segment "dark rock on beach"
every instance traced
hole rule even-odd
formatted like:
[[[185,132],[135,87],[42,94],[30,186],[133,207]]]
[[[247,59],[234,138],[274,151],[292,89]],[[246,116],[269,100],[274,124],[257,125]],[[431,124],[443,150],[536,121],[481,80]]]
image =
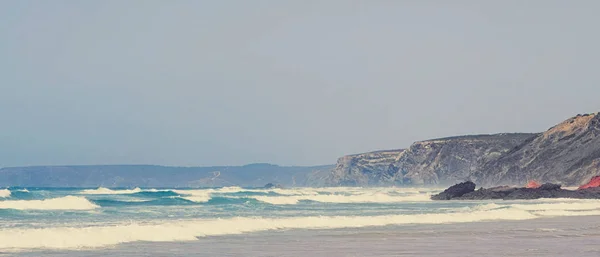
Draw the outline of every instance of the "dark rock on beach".
[[[562,198],[585,199],[600,199],[600,187],[592,187],[584,189],[572,190],[562,189],[561,185],[549,183],[544,184],[537,188],[513,187],[504,186],[491,188],[481,188],[477,190],[474,190],[475,184],[469,181],[455,185],[438,194],[431,197],[432,200],[489,200],[493,199],[514,200],[539,199],[542,198]]]
[[[283,186],[279,184],[267,183],[269,184],[267,184],[262,188],[267,189],[282,188],[283,188]]]
[[[455,198],[460,197],[466,194],[474,191],[476,186],[473,182],[469,181],[465,182],[463,182],[450,187],[441,193],[436,195],[432,196],[432,200],[450,200]]]

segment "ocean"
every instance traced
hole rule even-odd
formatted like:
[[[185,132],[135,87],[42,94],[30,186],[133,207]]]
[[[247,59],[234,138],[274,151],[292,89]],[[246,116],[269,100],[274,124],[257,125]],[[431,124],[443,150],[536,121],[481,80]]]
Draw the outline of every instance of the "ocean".
[[[600,200],[547,199],[520,201],[430,201],[429,196],[442,190],[437,188],[301,188],[269,189],[225,187],[198,189],[18,188],[0,189],[0,256],[273,256],[427,256],[472,256],[464,248],[477,250],[474,244],[489,245],[500,242],[515,242],[503,248],[506,253],[498,256],[563,256],[548,254],[548,250],[560,246],[561,238],[580,239],[580,252],[566,251],[564,256],[600,256]],[[531,240],[547,242],[548,246],[537,246]],[[511,255],[511,246],[522,250],[519,254]],[[449,242],[455,242],[463,247],[449,247]],[[534,246],[517,247],[528,242]],[[492,253],[479,249],[489,257]]]

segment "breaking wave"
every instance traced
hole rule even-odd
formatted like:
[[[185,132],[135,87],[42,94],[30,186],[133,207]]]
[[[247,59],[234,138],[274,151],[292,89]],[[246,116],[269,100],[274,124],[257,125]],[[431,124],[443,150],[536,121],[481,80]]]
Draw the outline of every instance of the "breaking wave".
[[[84,190],[80,193],[82,194],[95,195],[104,195],[123,194],[132,194],[142,192],[142,191],[143,190],[138,187],[130,190],[112,190],[107,188],[101,187],[100,187],[96,189],[90,189]]]
[[[207,236],[228,235],[270,230],[289,229],[328,229],[411,224],[434,224],[457,223],[499,220],[523,220],[536,218],[536,216],[526,211],[513,209],[502,209],[504,210],[483,211],[468,213],[459,213],[369,216],[319,216],[276,218],[266,218],[254,217],[222,219],[204,219],[176,222],[165,222],[153,225],[133,224],[125,224],[114,226],[73,227],[60,227],[37,229],[11,229],[0,231],[0,249],[9,250],[38,249],[43,248],[58,249],[103,247],[123,243],[139,241],[159,242],[196,240],[200,237]]]
[[[180,198],[193,202],[200,203],[204,203],[208,202],[211,198],[211,194],[217,190],[210,189],[206,189],[208,190],[173,190],[173,192],[183,196],[179,196]]]
[[[130,207],[135,206],[176,206],[187,205],[191,203],[184,199],[173,197],[166,197],[168,198],[150,199],[120,199],[116,200],[110,199],[104,199],[92,200],[93,203],[98,205],[102,207],[122,207],[126,206]]]
[[[430,189],[402,188],[346,188],[342,187],[336,188],[296,188],[282,189],[278,188],[270,189],[248,189],[234,186],[212,189],[166,189],[162,190],[152,189],[143,189],[137,188],[133,189],[115,190],[101,187],[96,189],[89,189],[81,191],[80,194],[87,195],[118,195],[123,194],[132,195],[138,197],[178,197],[185,200],[197,203],[206,203],[211,201],[212,197],[217,196],[225,198],[251,198],[268,204],[281,205],[297,204],[301,201],[310,201],[328,203],[387,203],[417,201],[429,201],[429,196],[425,193],[433,191]]]
[[[195,196],[191,195],[193,196],[184,196],[179,198],[181,198],[192,202],[201,203],[205,203],[212,199],[210,195],[202,196]]]
[[[220,195],[223,198],[241,198],[236,196],[225,196],[222,194],[231,194],[243,192],[247,193],[248,192],[257,191],[250,189],[244,189],[240,187],[222,187],[224,188],[212,189],[185,190],[172,190],[172,192],[178,194],[180,198],[193,202],[198,203],[206,203],[210,201],[214,198],[212,197],[216,194]]]
[[[368,190],[364,189],[348,188],[303,188],[281,189],[245,189],[237,187],[228,187],[217,189],[183,190],[171,190],[180,195],[181,198],[198,203],[204,203],[208,202],[216,195],[225,198],[248,198],[257,200],[265,203],[277,205],[288,205],[297,204],[301,201],[310,201],[326,203],[390,203],[405,202],[430,201],[428,194],[423,194],[422,191],[390,189],[372,189]]]
[[[488,201],[482,202],[440,201],[429,201],[431,189],[365,188],[349,188],[245,189],[236,187],[229,188],[172,190],[142,189],[116,190],[101,188],[88,190],[89,195],[76,194],[59,197],[72,191],[67,190],[61,191],[53,198],[42,200],[20,200],[17,191],[9,198],[0,200],[0,209],[31,210],[98,210],[73,213],[80,216],[66,216],[55,224],[31,225],[30,216],[24,219],[8,220],[0,231],[0,252],[39,249],[76,249],[106,247],[122,243],[143,241],[158,242],[196,240],[200,237],[237,234],[280,229],[330,229],[412,224],[437,224],[511,220],[525,220],[548,217],[600,215],[600,200],[546,199],[526,201]],[[10,218],[19,215],[39,215],[36,211],[6,211]],[[339,203],[344,205],[323,204],[300,205],[305,201],[327,203]],[[48,197],[46,190],[41,193],[32,190],[33,197]],[[13,221],[20,221],[22,226],[13,226]],[[373,203],[384,203],[379,207]],[[138,217],[144,218],[132,223]],[[56,213],[47,212],[50,216]]]
[[[85,198],[76,196],[66,196],[64,197],[47,199],[43,200],[18,200],[0,201],[0,209],[30,210],[89,210],[94,209],[100,207],[98,205],[94,204]]]
[[[298,204],[301,201],[312,201],[326,203],[387,203],[412,202],[431,201],[429,196],[424,194],[418,195],[396,196],[380,193],[369,195],[370,194],[357,195],[311,195],[289,196],[253,196],[249,197],[266,203],[280,205]]]
[[[7,198],[11,196],[11,191],[7,189],[0,189],[0,198]]]
[[[441,189],[427,188],[371,188],[349,187],[332,187],[328,188],[282,188],[255,190],[261,192],[273,192],[280,195],[288,195],[292,196],[297,195],[308,195],[331,194],[365,195],[372,194],[380,194],[403,195],[420,194],[424,194],[441,191]]]

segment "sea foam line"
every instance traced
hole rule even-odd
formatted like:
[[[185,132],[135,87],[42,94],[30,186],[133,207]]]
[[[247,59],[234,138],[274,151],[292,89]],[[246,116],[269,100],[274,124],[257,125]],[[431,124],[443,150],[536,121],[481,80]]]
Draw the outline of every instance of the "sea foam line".
[[[390,195],[389,192],[364,192],[360,194],[344,192],[347,195],[318,192],[311,189],[275,190],[251,190],[254,192],[274,192],[278,194],[277,196],[254,196],[232,196],[225,194],[223,190],[217,189],[205,189],[203,190],[172,190],[176,193],[182,195],[181,198],[198,203],[208,202],[217,193],[220,197],[229,198],[251,198],[266,203],[277,205],[290,205],[297,204],[301,201],[312,201],[326,203],[386,203],[409,202],[414,202],[431,201],[428,194],[397,195]]]
[[[468,213],[460,213],[400,215],[368,216],[316,216],[279,218],[241,217],[237,218],[208,220],[204,219],[175,222],[165,222],[153,225],[125,224],[118,226],[60,227],[37,229],[11,229],[0,231],[0,249],[7,251],[14,251],[45,248],[54,249],[74,249],[103,247],[123,243],[141,241],[153,242],[186,241],[197,240],[198,237],[237,234],[269,230],[288,229],[328,229],[409,224],[436,224],[474,222],[496,220],[524,220],[538,217],[526,211],[513,209],[501,209],[503,210],[483,211]]]
[[[381,193],[375,194],[351,195],[312,195],[290,196],[251,196],[249,197],[266,203],[278,205],[284,205],[297,204],[301,201],[313,201],[325,203],[387,203],[410,202],[416,202],[431,201],[429,196],[424,194],[403,196],[394,196]]]
[[[89,189],[81,191],[80,194],[95,195],[102,195],[123,194],[132,194],[142,192],[142,191],[143,190],[138,187],[135,188],[130,190],[112,190],[107,188],[101,187],[100,187],[96,189]]]

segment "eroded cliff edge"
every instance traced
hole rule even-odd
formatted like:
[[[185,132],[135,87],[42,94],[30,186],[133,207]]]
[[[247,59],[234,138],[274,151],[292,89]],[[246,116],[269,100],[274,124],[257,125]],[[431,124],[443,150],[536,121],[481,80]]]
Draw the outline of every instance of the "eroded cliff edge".
[[[346,156],[339,158],[336,166],[328,180],[330,185],[357,186],[397,185],[410,184],[452,184],[467,179],[484,164],[499,157],[537,134],[521,133],[506,133],[502,134],[464,136],[427,140],[414,143],[408,149],[371,152]]]
[[[527,141],[498,158],[489,162],[472,175],[471,179],[476,183],[484,186],[497,185],[521,185],[530,180],[535,180],[545,183],[556,183],[568,186],[575,186],[580,185],[588,181],[593,177],[600,174],[600,113],[594,113],[575,116],[551,128],[545,132]]]
[[[407,149],[374,152],[345,156],[339,159],[336,166],[327,179],[327,184],[334,186],[369,186],[392,185],[428,185],[435,184],[448,185],[470,180],[484,186],[505,185],[524,185],[530,180],[536,180],[545,183],[555,183],[571,186],[579,185],[600,174],[600,114],[595,113],[574,116],[542,133],[520,133],[485,135],[463,136],[420,141],[413,144]]]

